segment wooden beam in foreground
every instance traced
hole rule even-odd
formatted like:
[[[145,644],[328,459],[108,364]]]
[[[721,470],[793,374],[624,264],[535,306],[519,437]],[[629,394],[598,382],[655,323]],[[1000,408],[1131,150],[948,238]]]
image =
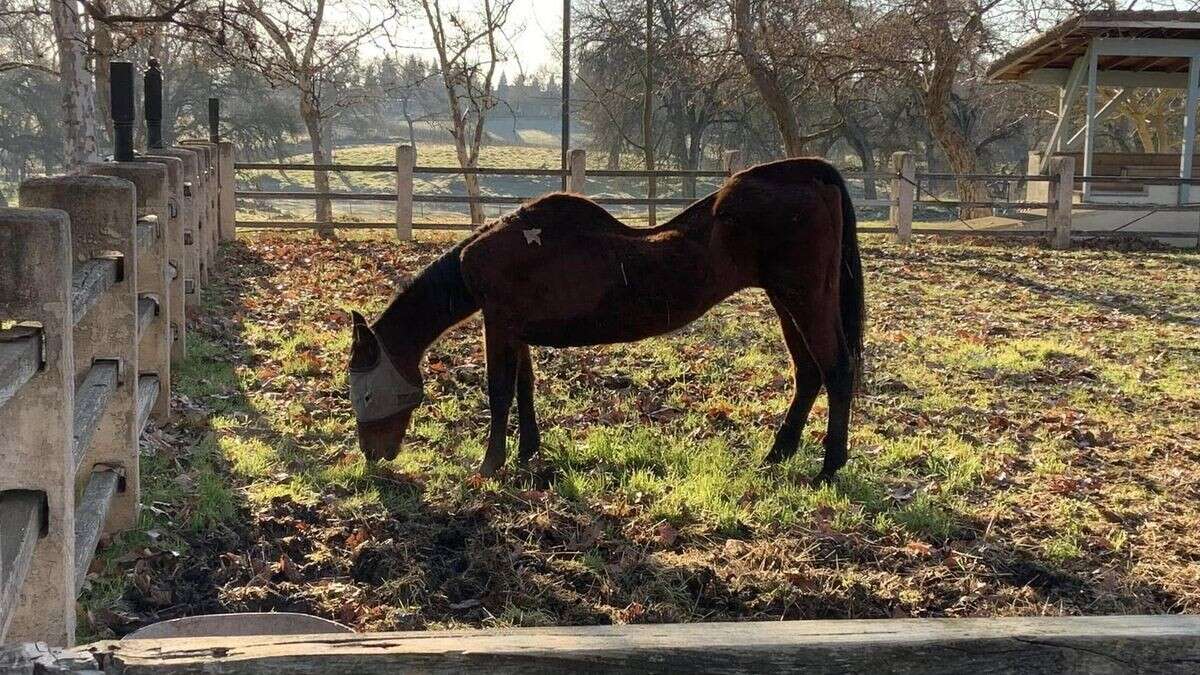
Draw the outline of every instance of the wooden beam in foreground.
[[[1167,615],[1048,618],[848,620],[578,627],[472,631],[170,639],[97,642],[89,647],[109,673],[347,673],[402,672],[467,673],[616,672],[984,673],[1195,673],[1200,660],[1200,616]]]

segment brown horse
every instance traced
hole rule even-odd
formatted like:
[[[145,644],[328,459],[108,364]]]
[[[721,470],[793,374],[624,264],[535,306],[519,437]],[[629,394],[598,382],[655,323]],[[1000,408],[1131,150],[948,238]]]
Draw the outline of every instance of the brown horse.
[[[863,286],[853,207],[844,182],[835,168],[819,159],[791,159],[756,166],[732,176],[719,191],[702,199],[657,228],[630,229],[587,198],[566,194],[548,194],[473,232],[399,291],[372,326],[355,312],[349,381],[361,448],[368,460],[395,458],[422,393],[421,360],[427,348],[448,329],[482,310],[485,327],[490,434],[480,473],[489,477],[504,464],[510,407],[515,394],[518,408],[519,462],[526,463],[539,447],[530,346],[570,347],[634,341],[680,329],[735,292],[748,287],[763,287],[778,315],[794,368],[795,392],[766,461],[779,462],[795,453],[813,401],[824,384],[830,408],[823,467],[817,479],[826,482],[847,460],[848,424],[861,356],[865,318]]]

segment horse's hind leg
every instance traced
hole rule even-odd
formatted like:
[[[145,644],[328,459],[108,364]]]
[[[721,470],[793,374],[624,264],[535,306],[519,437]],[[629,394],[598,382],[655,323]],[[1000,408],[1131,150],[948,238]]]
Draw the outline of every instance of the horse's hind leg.
[[[838,470],[847,463],[849,422],[853,388],[853,368],[848,347],[842,335],[840,317],[836,303],[825,297],[814,297],[807,303],[800,301],[793,295],[776,291],[769,294],[785,326],[785,332],[794,361],[798,360],[792,344],[797,341],[814,365],[821,382],[825,387],[829,403],[829,415],[827,432],[823,443],[825,452],[823,466],[815,481],[830,482]],[[796,337],[789,337],[786,328],[789,323]]]
[[[518,346],[504,330],[485,317],[485,339],[490,417],[490,427],[487,450],[479,471],[482,476],[492,476],[504,464],[506,456],[506,440],[509,415],[513,398],[519,363]]]
[[[534,407],[534,378],[530,350],[528,345],[522,344],[517,347],[519,364],[517,374],[517,403],[519,438],[519,449],[518,460],[521,465],[527,464],[540,447],[540,437]]]
[[[780,463],[791,457],[797,449],[812,406],[820,390],[822,382],[821,372],[811,355],[800,331],[790,318],[789,311],[775,295],[768,294],[781,322],[782,333],[792,361],[794,374],[794,393],[783,423],[777,432],[771,449],[764,461],[770,463]]]

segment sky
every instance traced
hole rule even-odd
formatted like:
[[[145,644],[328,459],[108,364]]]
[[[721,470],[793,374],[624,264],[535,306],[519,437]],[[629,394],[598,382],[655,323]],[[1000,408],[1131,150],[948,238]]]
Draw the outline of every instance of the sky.
[[[562,69],[559,60],[562,14],[562,0],[515,0],[505,30],[509,56],[500,67],[501,71],[507,73],[510,80],[519,72],[532,73],[545,66],[557,74]],[[408,19],[397,24],[392,39],[399,47],[400,54],[414,53],[431,60],[435,55],[430,43],[428,26],[423,14],[414,12]],[[460,5],[471,11],[480,4],[475,0],[442,0],[443,13],[448,13]]]

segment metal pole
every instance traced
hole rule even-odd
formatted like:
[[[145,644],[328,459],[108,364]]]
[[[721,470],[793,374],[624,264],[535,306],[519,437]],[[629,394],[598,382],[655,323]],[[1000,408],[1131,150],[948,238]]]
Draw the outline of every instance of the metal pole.
[[[562,189],[566,191],[568,184],[568,177],[566,173],[568,166],[568,156],[570,149],[570,127],[569,112],[571,75],[570,68],[570,53],[571,43],[570,34],[571,0],[563,0],[562,47],[562,91],[561,114],[561,166],[564,172],[562,179]]]
[[[114,133],[114,160],[119,161],[130,161],[134,160],[133,141],[133,128],[135,120],[133,76],[133,63],[123,62],[110,62],[110,85],[111,111]]]
[[[220,99],[213,97],[208,99],[208,111],[209,139],[211,143],[220,143],[219,125],[220,111]]]
[[[1086,121],[1083,169],[1084,176],[1093,176],[1093,163],[1095,151],[1096,101],[1098,69],[1098,49],[1093,48],[1088,51],[1088,85],[1086,104]],[[1083,202],[1090,201],[1092,186],[1091,182],[1084,182],[1083,187]]]
[[[1198,101],[1200,97],[1200,56],[1193,56],[1189,61],[1188,82],[1188,88],[1185,109],[1185,119],[1180,167],[1180,177],[1186,179],[1192,179],[1193,163],[1197,125],[1196,121]],[[1178,199],[1180,204],[1190,203],[1190,184],[1181,182],[1178,192]]]
[[[159,62],[156,58],[151,58],[148,63],[148,68],[144,74],[144,115],[147,126],[147,149],[163,149],[162,128],[162,88],[163,80]]]
[[[647,173],[647,197],[650,202],[648,206],[648,225],[652,227],[656,226],[656,205],[652,202],[657,196],[656,178],[653,174],[655,167],[654,149],[652,136],[653,128],[653,68],[655,59],[653,41],[653,0],[646,0],[646,14],[645,37],[646,42],[645,61],[645,86],[643,106],[643,138],[645,162]]]

